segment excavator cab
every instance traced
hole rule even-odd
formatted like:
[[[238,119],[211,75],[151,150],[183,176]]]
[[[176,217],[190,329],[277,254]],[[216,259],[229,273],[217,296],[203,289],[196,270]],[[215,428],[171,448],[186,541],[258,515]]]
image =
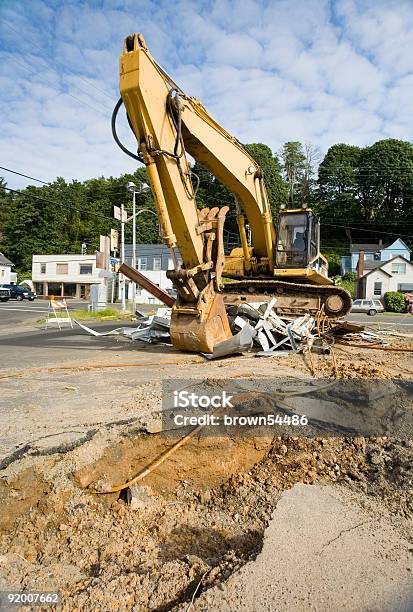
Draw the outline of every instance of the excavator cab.
[[[319,245],[320,241],[319,232],[319,219],[310,209],[299,209],[297,210],[281,210],[278,217],[276,237],[275,260],[275,268],[280,268],[284,269],[289,268],[295,269],[300,268],[306,268],[318,260],[319,254]]]

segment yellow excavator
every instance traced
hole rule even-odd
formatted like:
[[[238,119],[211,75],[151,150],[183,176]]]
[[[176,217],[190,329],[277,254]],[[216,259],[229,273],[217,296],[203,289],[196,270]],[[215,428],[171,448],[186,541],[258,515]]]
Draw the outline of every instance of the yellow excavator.
[[[216,345],[232,336],[227,314],[227,306],[252,301],[268,301],[269,296],[276,296],[275,310],[282,315],[299,315],[304,312],[315,313],[321,309],[329,318],[339,318],[351,309],[351,298],[348,292],[334,285],[328,277],[328,261],[320,254],[320,227],[318,217],[309,209],[280,209],[275,230],[262,171],[243,146],[211,117],[199,100],[185,94],[151,56],[142,34],[136,33],[125,39],[123,53],[120,58],[120,98],[113,112],[112,129],[115,140],[125,153],[145,164],[160,223],[163,241],[171,250],[175,268],[167,273],[177,291],[177,298],[172,310],[170,331],[173,345],[182,350],[211,353]],[[235,198],[241,246],[225,257],[223,232],[228,206],[198,209],[196,202],[196,178],[191,171],[187,152],[231,191]],[[137,141],[137,153],[130,152],[120,141],[116,132],[116,116],[124,103],[128,121]],[[174,254],[175,247],[179,248],[183,263],[179,267]],[[251,241],[247,237],[245,216],[250,229]],[[233,281],[224,284],[223,277]]]

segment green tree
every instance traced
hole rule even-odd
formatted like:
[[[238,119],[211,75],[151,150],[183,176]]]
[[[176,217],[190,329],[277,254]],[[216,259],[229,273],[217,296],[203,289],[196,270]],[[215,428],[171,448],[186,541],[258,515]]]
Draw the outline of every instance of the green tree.
[[[361,148],[344,144],[333,145],[328,151],[319,168],[319,210],[325,215],[351,221],[385,221],[389,223],[413,219],[412,205],[413,201],[413,147],[411,143],[393,139],[389,139],[376,142],[372,146]]]
[[[393,139],[385,139],[377,142],[371,146],[363,149],[361,153],[357,174],[361,209],[366,220],[401,220],[412,219],[413,189],[413,145],[409,142]]]
[[[133,174],[126,174],[118,178],[96,178],[84,182],[74,181],[68,184],[63,178],[58,178],[51,184],[40,187],[29,186],[18,193],[9,194],[0,188],[0,221],[2,230],[0,234],[0,248],[16,265],[18,272],[27,272],[31,270],[32,255],[38,253],[50,254],[55,253],[80,253],[83,241],[87,242],[89,254],[99,249],[100,234],[107,235],[112,227],[119,227],[119,223],[113,217],[113,205],[119,206],[123,203],[130,214],[132,207],[132,194],[126,190],[126,183],[133,180],[136,184],[147,181],[145,168],[140,168]],[[157,220],[153,215],[143,214],[138,217],[137,230],[137,242],[157,242],[161,241]],[[137,208],[149,208],[154,210],[153,198],[151,193],[137,195]],[[130,222],[126,227],[125,235],[126,241],[131,241],[132,226]]]
[[[280,154],[282,161],[282,167],[288,187],[288,193],[289,205],[292,207],[301,205],[302,201],[301,195],[302,193],[302,188],[305,175],[306,163],[306,157],[303,148],[302,143],[297,141],[291,141],[284,144]]]
[[[318,183],[319,187],[317,211],[326,218],[354,219],[359,215],[359,196],[358,171],[362,149],[356,146],[344,144],[336,144],[329,148],[318,170]]]
[[[266,187],[273,215],[275,217],[280,205],[288,203],[288,191],[287,186],[282,177],[280,163],[278,158],[267,145],[260,143],[253,143],[244,145],[245,148],[254,159],[263,171],[264,180]]]

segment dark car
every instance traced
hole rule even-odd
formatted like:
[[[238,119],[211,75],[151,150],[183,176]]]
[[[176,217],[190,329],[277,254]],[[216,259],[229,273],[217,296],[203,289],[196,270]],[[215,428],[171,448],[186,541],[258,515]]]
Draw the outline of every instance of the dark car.
[[[7,288],[3,287],[0,286],[0,302],[7,302],[10,298],[10,292]]]
[[[8,289],[10,292],[10,299],[15,299],[19,301],[26,299],[33,302],[37,295],[35,292],[29,290],[25,287],[18,285],[7,284],[3,284],[2,287]]]

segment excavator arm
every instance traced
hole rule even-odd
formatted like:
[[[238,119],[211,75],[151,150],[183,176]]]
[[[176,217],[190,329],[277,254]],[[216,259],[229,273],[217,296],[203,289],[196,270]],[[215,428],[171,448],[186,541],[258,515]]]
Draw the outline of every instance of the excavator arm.
[[[261,171],[254,160],[236,139],[223,129],[207,112],[199,100],[187,96],[153,60],[140,33],[125,38],[124,51],[120,60],[120,91],[130,125],[138,142],[138,156],[146,166],[161,225],[163,240],[172,249],[178,245],[184,265],[168,273],[179,294],[172,313],[171,334],[174,345],[178,348],[194,351],[212,352],[214,345],[232,336],[220,292],[222,288],[221,277],[224,266],[223,227],[228,207],[197,210],[195,199],[196,188],[186,152],[214,174],[236,197],[240,205],[238,218],[244,255],[242,260],[247,269],[252,265],[251,250],[247,243],[241,207],[246,214],[252,233],[254,248],[254,265],[269,274],[273,267],[273,247],[275,235],[269,203]]]

